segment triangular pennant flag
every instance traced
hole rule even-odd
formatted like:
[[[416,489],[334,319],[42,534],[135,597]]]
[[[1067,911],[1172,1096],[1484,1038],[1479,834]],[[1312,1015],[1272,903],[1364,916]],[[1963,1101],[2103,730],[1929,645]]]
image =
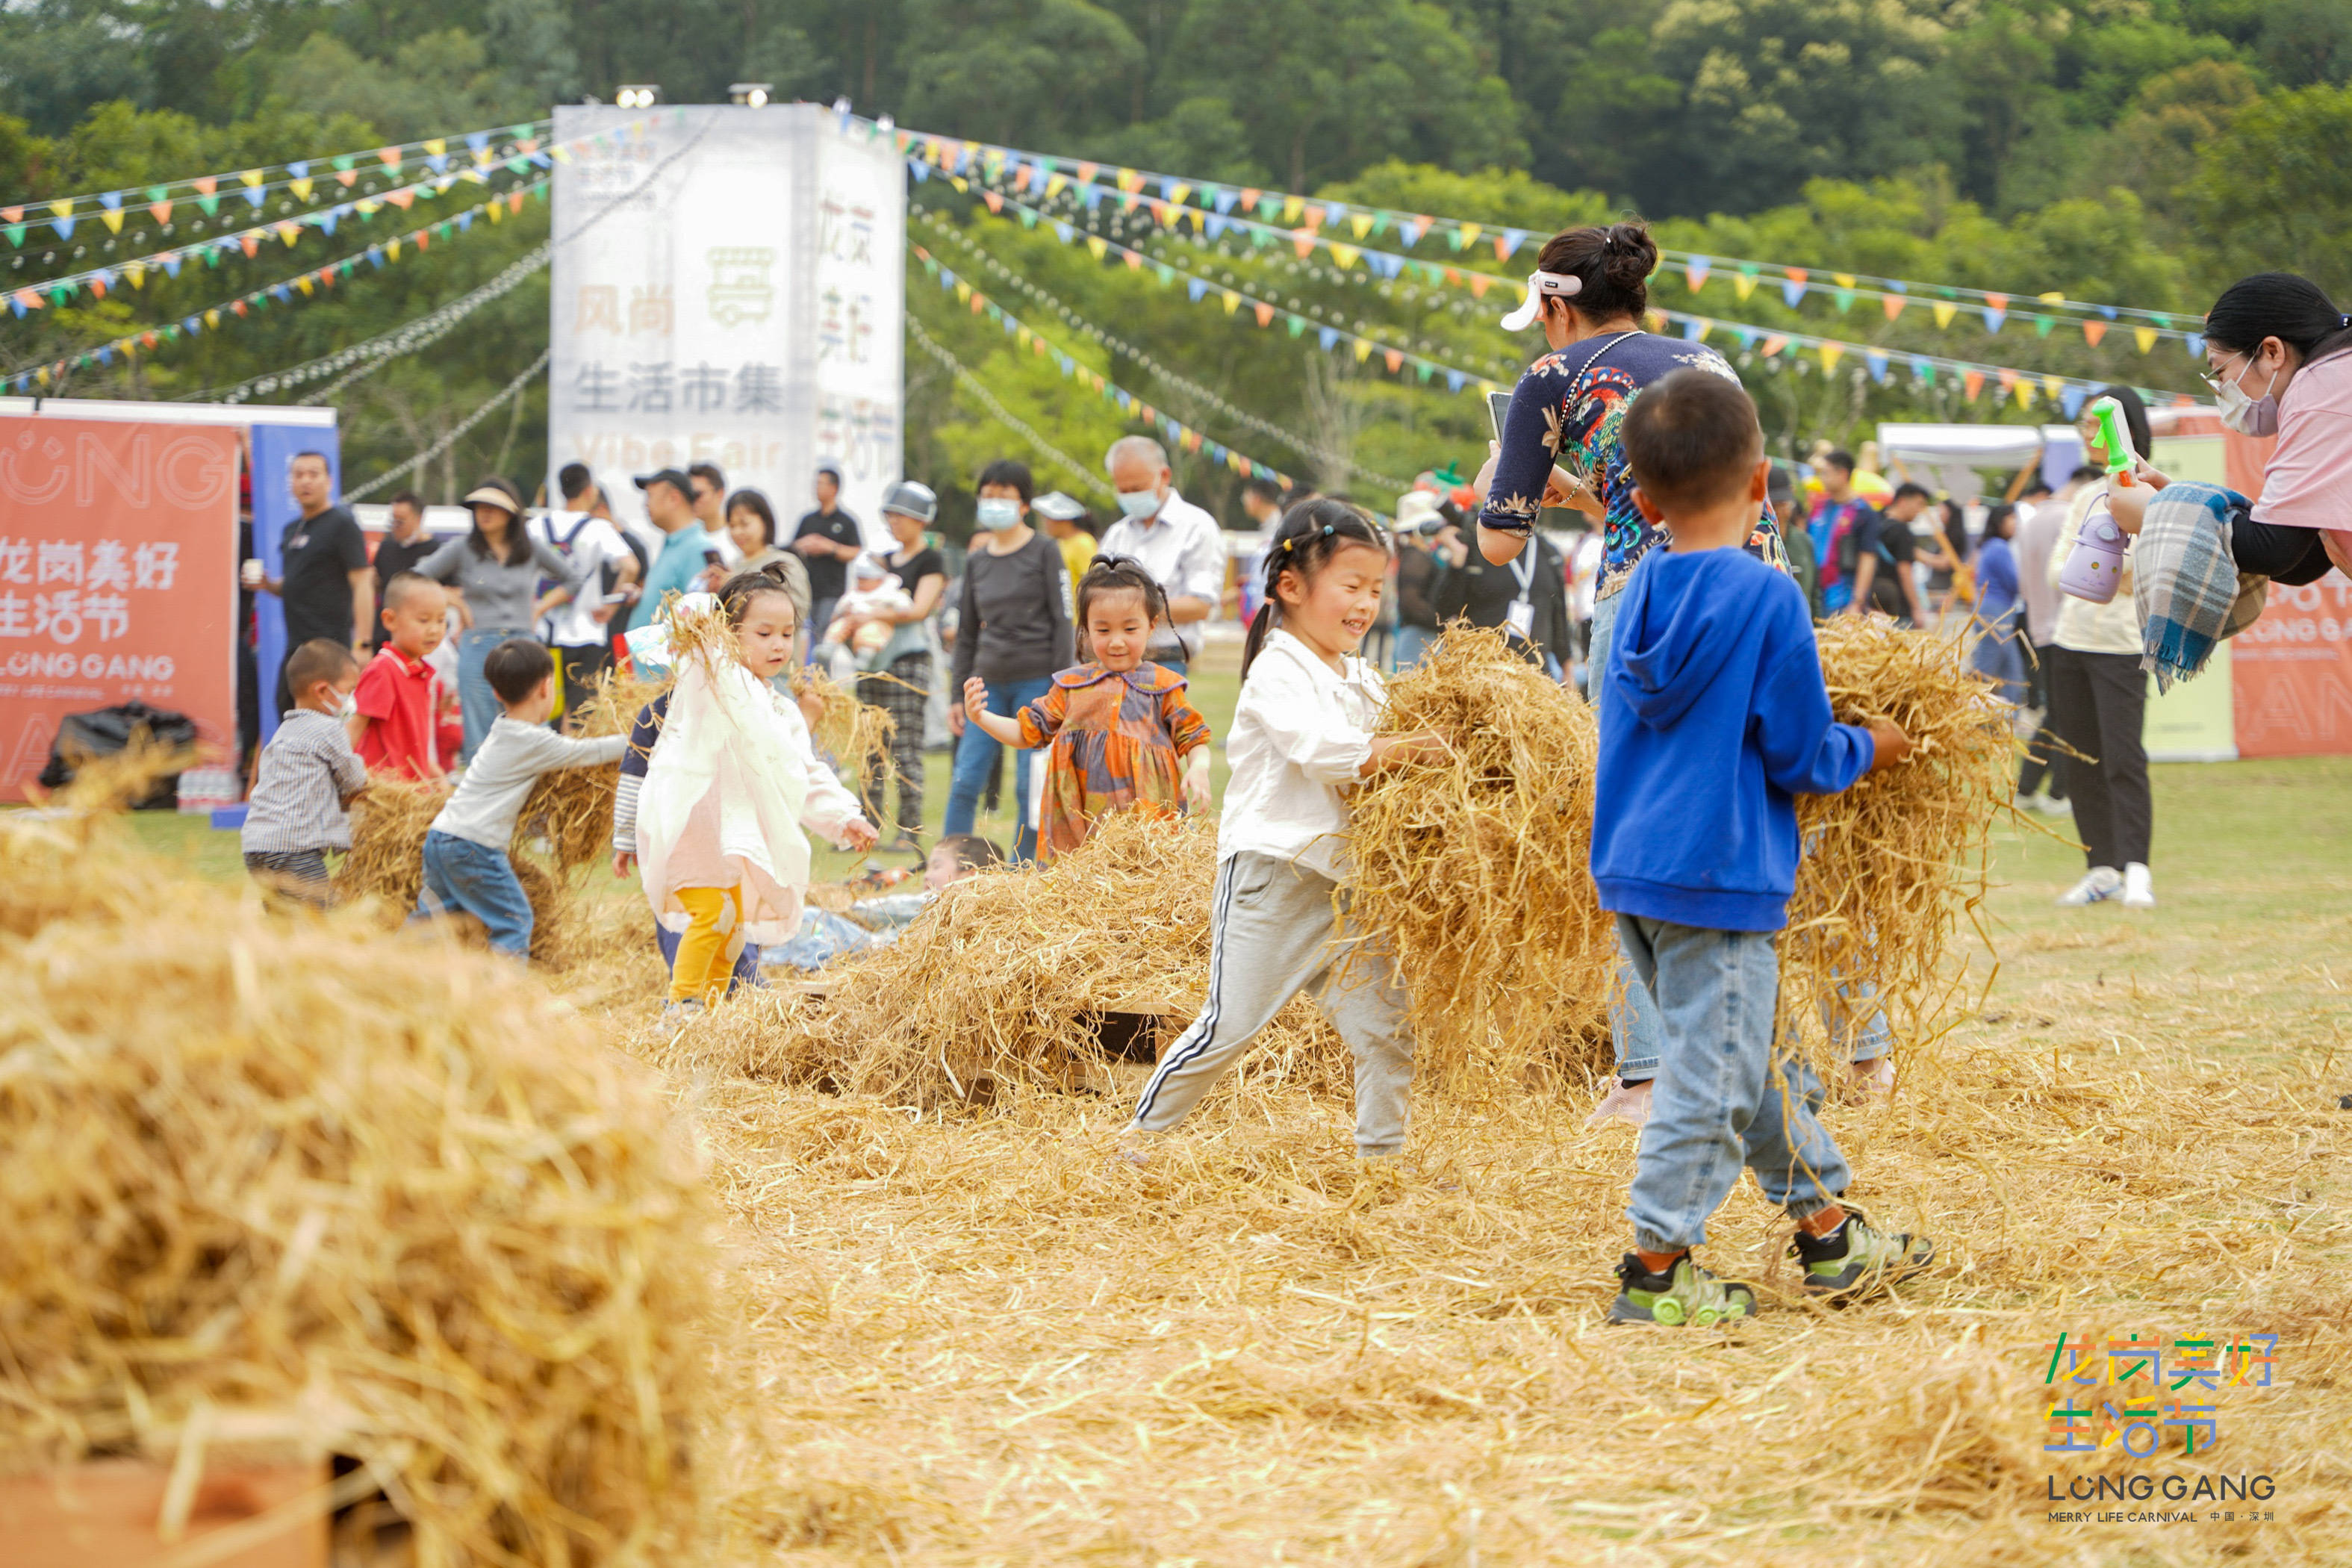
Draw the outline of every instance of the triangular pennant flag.
[[[2037,337],[2046,338],[2055,324],[2055,318],[2046,313],[2037,313],[2032,318]]]
[[[1001,214],[1003,206],[1003,197],[996,191],[991,189],[982,191],[982,198],[992,214]]]
[[[2076,418],[2082,406],[2088,397],[2087,390],[2079,386],[2067,385],[2058,395],[2058,399],[2064,416],[2070,421]]]
[[[1089,235],[1086,242],[1087,247],[1096,259],[1100,260],[1105,257],[1108,248],[1107,242],[1102,237]]]
[[[1962,374],[1965,400],[1970,403],[1976,401],[1985,380],[1981,370],[1970,369]]]
[[[1359,363],[1367,360],[1373,346],[1370,341],[1360,338],[1354,341],[1354,357]]]
[[[1865,351],[1864,356],[1866,368],[1874,382],[1884,384],[1887,376],[1888,362],[1886,355],[1876,352]]]
[[[2159,336],[2158,330],[2153,327],[2143,326],[2134,329],[2134,338],[2141,353],[2146,354],[2152,349]]]
[[[1331,258],[1342,270],[1352,268],[1361,254],[1357,247],[1343,244],[1334,244],[1331,247]]]
[[[1907,302],[1900,294],[1889,293],[1882,295],[1882,307],[1885,319],[1892,323],[1901,315]]]
[[[1695,256],[1685,264],[1685,276],[1687,287],[1692,293],[1696,294],[1701,291],[1711,275],[1712,261],[1707,257]]]
[[[1402,367],[1404,356],[1401,351],[1391,348],[1384,352],[1384,361],[1391,374],[1396,374]]]
[[[314,182],[308,178],[297,178],[289,182],[289,187],[297,199],[307,203],[310,199]]]
[[[1931,312],[1937,327],[1941,329],[1948,327],[1957,314],[1957,305],[1948,301],[1937,301],[1931,307]]]
[[[2065,295],[2061,291],[2053,290],[2040,294],[2037,298],[2043,302],[2053,305],[2062,305],[2065,303]]]
[[[1241,295],[1231,289],[1225,289],[1221,296],[1224,311],[1228,316],[1234,312],[1241,301]]]
[[[2205,353],[2205,340],[2201,334],[2189,333],[2184,335],[2183,342],[2185,350],[2192,359],[2201,359]]]
[[[2064,383],[2063,378],[2053,374],[2045,374],[2042,379],[2042,384],[2044,394],[2053,401],[2059,399]]]
[[[1276,309],[1272,305],[1265,302],[1255,302],[1253,307],[1255,315],[1260,327],[1264,328],[1270,325]]]
[[[1475,298],[1482,300],[1493,281],[1490,275],[1480,272],[1471,272],[1467,276],[1469,289]]]
[[[1301,336],[1307,323],[1306,318],[1294,312],[1286,313],[1286,324],[1289,335],[1295,339]]]
[[[2083,335],[2089,345],[2095,347],[2103,338],[2107,328],[2105,321],[2086,319],[2082,323]]]
[[[1818,351],[1824,371],[1832,370],[1844,351],[1844,345],[1832,342],[1825,342],[1818,344]]]
[[[1324,350],[1328,352],[1335,344],[1339,336],[1337,329],[1328,326],[1318,329],[1318,344]]]
[[[149,205],[148,211],[159,226],[169,223],[174,204],[168,200],[158,200]]]
[[[1787,269],[1789,276],[1780,283],[1780,298],[1787,302],[1790,310],[1796,309],[1798,301],[1805,297],[1805,280],[1810,275],[1802,267],[1791,267]]]
[[[2018,372],[2011,368],[2003,367],[1997,370],[1998,384],[2004,395],[2010,392],[2019,381]]]
[[[1370,214],[1358,213],[1351,216],[1349,219],[1349,226],[1355,237],[1361,239],[1367,236],[1371,226],[1372,219]]]

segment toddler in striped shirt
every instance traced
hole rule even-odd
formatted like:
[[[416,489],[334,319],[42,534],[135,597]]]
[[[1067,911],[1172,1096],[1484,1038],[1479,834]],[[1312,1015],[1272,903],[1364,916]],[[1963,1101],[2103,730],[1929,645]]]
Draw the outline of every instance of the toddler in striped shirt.
[[[267,889],[321,909],[333,900],[324,859],[327,849],[349,850],[351,841],[347,805],[367,787],[367,773],[351,744],[345,723],[361,671],[352,647],[323,637],[304,643],[288,657],[285,680],[298,705],[285,713],[272,741],[262,750],[240,837],[247,872]]]

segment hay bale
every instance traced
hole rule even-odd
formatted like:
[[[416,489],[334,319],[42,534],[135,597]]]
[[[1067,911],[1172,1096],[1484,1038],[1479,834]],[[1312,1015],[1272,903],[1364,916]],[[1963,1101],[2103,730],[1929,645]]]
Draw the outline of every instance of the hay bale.
[[[1100,822],[1083,847],[1044,869],[1002,868],[955,883],[893,945],[834,967],[827,998],[773,994],[739,999],[668,1047],[697,1065],[921,1105],[982,1104],[1013,1089],[1063,1089],[1101,1083],[1106,1057],[1097,1032],[1102,1013],[1139,1011],[1187,1022],[1206,995],[1210,951],[1209,895],[1216,864],[1213,826],[1123,812]],[[1349,1082],[1345,1052],[1303,998],[1279,1015],[1254,1059],[1254,1072],[1320,1087]]]
[[[1498,1052],[1524,1062],[1543,1056],[1599,1068],[1607,1062],[1605,1005],[1616,959],[1613,929],[1589,873],[1597,736],[1591,710],[1512,651],[1499,632],[1453,626],[1418,668],[1389,683],[1382,732],[1435,731],[1453,752],[1447,763],[1387,771],[1357,788],[1350,806],[1353,907],[1360,919],[1389,942],[1410,995],[1419,1074],[1475,1063],[1496,1069]]]
[[[841,687],[830,676],[809,666],[794,666],[788,675],[821,755],[829,757],[853,790],[863,798],[865,783],[872,769],[886,763],[896,727],[895,718],[885,709],[860,701],[851,689]],[[870,814],[874,803],[865,803]]]
[[[677,1561],[698,1517],[693,1436],[702,1415],[710,1255],[701,1184],[655,1082],[513,966],[425,942],[387,944],[355,916],[287,923],[236,891],[196,884],[110,846],[0,823],[0,1343],[7,1346],[0,1468],[21,1471],[109,1453],[169,1454],[254,1413],[298,1418],[314,1443],[365,1460],[416,1529],[422,1563]],[[146,889],[135,903],[120,895],[134,871]]]
[[[1908,733],[1917,748],[1906,763],[1866,775],[1842,795],[1798,798],[1798,819],[1805,847],[1780,948],[1783,1027],[1801,1027],[1818,1068],[1842,1069],[1845,1052],[1831,1047],[1820,1023],[1823,1008],[1852,1028],[1883,1005],[1899,1039],[1916,1047],[1938,1037],[1964,1010],[1966,970],[1952,955],[1950,938],[1963,916],[1972,921],[1986,894],[1990,825],[2011,803],[2016,742],[1989,679],[1968,669],[1960,643],[1923,633],[1899,631],[1883,618],[1838,617],[1817,630],[1824,674],[1836,719],[1853,723],[1890,718]]]
[[[556,769],[539,778],[518,817],[517,844],[544,841],[555,868],[565,873],[609,860],[618,768],[600,767]],[[646,679],[614,668],[601,673],[593,694],[567,721],[568,732],[586,738],[628,733],[639,710],[669,687],[668,679]]]

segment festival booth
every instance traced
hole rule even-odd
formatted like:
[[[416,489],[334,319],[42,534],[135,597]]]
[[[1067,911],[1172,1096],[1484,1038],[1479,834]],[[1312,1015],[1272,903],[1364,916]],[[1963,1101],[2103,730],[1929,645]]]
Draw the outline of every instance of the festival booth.
[[[47,762],[60,723],[68,716],[133,702],[186,716],[196,726],[205,770],[217,775],[236,763],[241,463],[252,471],[253,552],[277,575],[284,528],[299,514],[286,480],[296,453],[320,451],[338,469],[338,435],[333,409],[0,397],[0,799],[18,800]],[[257,690],[273,692],[285,650],[283,620],[276,598],[259,594],[256,602]],[[278,716],[263,702],[263,735],[274,732]]]
[[[2221,761],[2269,756],[2352,753],[2352,582],[2334,572],[2317,583],[2299,588],[2273,587],[2262,619],[2218,648],[2205,674],[2149,699],[2144,739],[2152,760]],[[1980,469],[2025,476],[2031,469],[2056,488],[2084,461],[2084,447],[2074,426],[1959,426],[1881,424],[1877,437],[1888,470],[1956,495],[1973,495]],[[2174,478],[2223,484],[2257,498],[2273,442],[2227,431],[2210,406],[2191,405],[2151,408],[2155,466]]]

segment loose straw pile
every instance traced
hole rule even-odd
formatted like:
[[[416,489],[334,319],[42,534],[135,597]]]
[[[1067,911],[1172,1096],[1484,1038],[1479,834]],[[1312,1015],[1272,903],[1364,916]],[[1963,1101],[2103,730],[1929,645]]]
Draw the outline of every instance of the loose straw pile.
[[[871,770],[887,761],[897,721],[884,708],[863,702],[824,673],[807,667],[794,667],[789,677],[821,755],[831,757],[854,792],[859,790]]]
[[[1208,900],[1215,866],[1213,827],[1122,812],[1099,824],[1083,848],[1041,870],[1000,868],[953,884],[893,945],[831,967],[829,996],[816,1000],[788,994],[742,996],[682,1035],[675,1047],[699,1066],[922,1106],[984,1104],[1013,1089],[1072,1089],[1103,1081],[1102,1014],[1160,1014],[1175,1030],[1190,1020],[1205,996],[1209,970]],[[1302,999],[1276,1018],[1256,1061],[1276,1069],[1347,1083],[1344,1052]]]
[[[518,840],[544,839],[558,869],[566,872],[610,859],[617,768],[612,767],[556,769],[540,777],[518,818]],[[668,687],[667,679],[646,679],[610,668],[600,676],[594,692],[567,725],[569,732],[586,738],[628,733],[639,710]]]
[[[1780,948],[1784,1026],[1802,1026],[1818,1068],[1842,1069],[1848,1052],[1825,1041],[1819,1026],[1826,1013],[1844,1037],[1884,1008],[1899,1041],[1925,1045],[1948,1028],[1961,1006],[1965,970],[1950,961],[1950,938],[1963,915],[1973,921],[1986,893],[1990,830],[1997,816],[2011,807],[2015,742],[1987,679],[1965,668],[1959,643],[1897,629],[1880,618],[1837,617],[1817,632],[1834,717],[1853,724],[1890,718],[1906,731],[1917,748],[1906,763],[1866,775],[1843,794],[1797,798],[1804,851]]]
[[[1366,925],[1387,939],[1410,994],[1418,1073],[1473,1062],[1494,1066],[1497,1050],[1524,1061],[1561,1051],[1595,1068],[1606,1062],[1605,1006],[1615,959],[1613,927],[1589,874],[1596,734],[1591,710],[1511,650],[1499,632],[1454,626],[1417,668],[1390,683],[1382,732],[1435,731],[1452,753],[1446,763],[1387,771],[1355,790],[1350,807],[1353,909]]]
[[[695,1431],[703,1413],[710,1266],[701,1182],[651,1076],[605,1047],[583,1019],[509,963],[377,934],[360,918],[282,921],[241,890],[198,885],[64,823],[0,824],[0,1147],[7,1150],[0,1210],[0,1468],[21,1473],[92,1456],[142,1451],[201,1465],[207,1435],[268,1432],[299,1447],[357,1457],[416,1530],[419,1562],[446,1563],[677,1562],[698,1523]]]

